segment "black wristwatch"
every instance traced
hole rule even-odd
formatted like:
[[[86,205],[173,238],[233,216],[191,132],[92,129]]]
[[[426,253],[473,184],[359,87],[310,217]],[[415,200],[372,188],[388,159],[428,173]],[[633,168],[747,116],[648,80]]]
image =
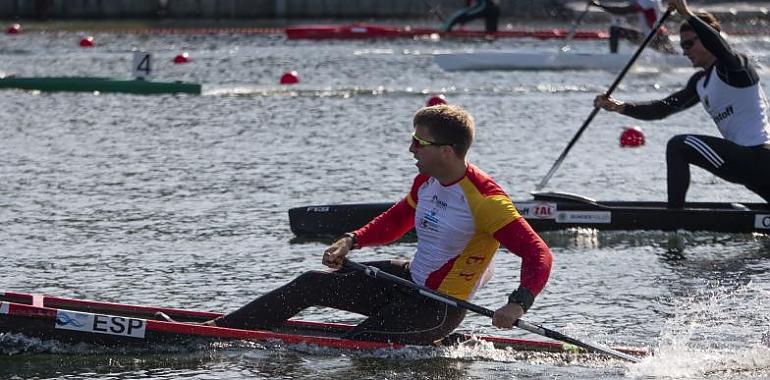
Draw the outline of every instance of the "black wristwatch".
[[[340,238],[344,237],[348,237],[351,238],[351,246],[348,248],[351,250],[356,249],[357,245],[357,236],[352,232],[345,232]]]
[[[520,287],[509,295],[508,299],[508,303],[519,304],[526,313],[534,302],[534,297],[528,289]]]

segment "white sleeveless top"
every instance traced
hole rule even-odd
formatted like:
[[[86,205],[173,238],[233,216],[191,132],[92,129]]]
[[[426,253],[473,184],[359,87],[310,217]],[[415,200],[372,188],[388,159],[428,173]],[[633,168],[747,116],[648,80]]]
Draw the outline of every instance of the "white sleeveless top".
[[[723,137],[728,140],[742,146],[755,146],[770,143],[770,123],[767,116],[768,102],[759,82],[749,87],[740,88],[731,86],[721,80],[716,73],[716,68],[712,68],[709,73],[698,80],[696,88],[702,105],[708,114],[712,117]]]

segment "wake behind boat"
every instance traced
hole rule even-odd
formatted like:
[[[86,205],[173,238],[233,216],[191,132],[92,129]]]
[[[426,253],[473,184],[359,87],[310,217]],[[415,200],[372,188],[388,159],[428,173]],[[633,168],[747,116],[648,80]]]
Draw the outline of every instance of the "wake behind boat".
[[[136,346],[150,349],[157,344],[173,344],[195,340],[220,341],[237,340],[263,342],[281,342],[287,344],[305,344],[323,347],[354,350],[398,349],[406,346],[396,344],[346,339],[341,336],[353,326],[345,324],[291,320],[276,330],[244,330],[201,325],[193,322],[201,322],[222,316],[218,313],[193,311],[169,308],[121,304],[11,292],[0,292],[0,333],[13,333],[31,337],[68,343],[90,343],[109,347]],[[471,340],[491,343],[495,348],[521,351],[564,352],[578,353],[582,350],[572,345],[553,341],[533,340],[491,336],[473,336],[455,333],[446,338],[440,345],[455,345]],[[647,354],[645,349],[617,348],[630,355],[643,356]],[[176,322],[165,321],[157,312],[165,313]]]
[[[763,203],[733,203],[701,202],[687,203],[683,209],[668,209],[665,202],[623,201],[598,201],[575,194],[552,192],[533,193],[534,199],[513,201],[519,212],[537,232],[583,227],[601,230],[653,230],[672,231],[679,230],[736,233],[770,233],[770,205]],[[368,203],[360,204],[320,205],[297,207],[289,210],[290,228],[298,237],[338,236],[345,232],[356,230],[393,205],[393,203]]]
[[[619,54],[584,52],[535,52],[492,50],[471,50],[462,52],[435,54],[434,60],[438,66],[447,71],[518,70],[598,70],[617,71],[623,68],[629,61],[633,54]],[[640,57],[638,64],[654,67],[675,68],[682,68],[691,67],[691,63],[682,55],[666,55],[649,51]]]

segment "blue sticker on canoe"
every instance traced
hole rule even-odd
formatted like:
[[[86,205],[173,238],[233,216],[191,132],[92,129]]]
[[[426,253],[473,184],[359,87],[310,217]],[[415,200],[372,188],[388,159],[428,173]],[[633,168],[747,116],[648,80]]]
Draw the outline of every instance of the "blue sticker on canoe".
[[[754,227],[757,229],[770,229],[770,214],[758,214],[756,215],[755,216],[755,223]]]
[[[142,319],[108,315],[86,313],[63,310],[58,310],[56,318],[55,328],[93,333],[116,335],[137,338],[145,338],[146,320]]]

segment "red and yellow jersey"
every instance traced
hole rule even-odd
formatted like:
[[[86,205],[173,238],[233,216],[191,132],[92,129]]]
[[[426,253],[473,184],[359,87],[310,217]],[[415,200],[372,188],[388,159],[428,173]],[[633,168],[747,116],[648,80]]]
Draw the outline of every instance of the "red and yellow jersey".
[[[421,175],[416,176],[409,194],[390,209],[356,232],[359,246],[382,244],[395,240],[414,226],[418,237],[417,250],[410,267],[413,282],[461,299],[470,299],[490,272],[492,259],[501,243],[510,251],[522,257],[521,285],[535,296],[543,289],[550,273],[552,258],[550,250],[519,214],[507,195],[492,178],[473,165],[468,165],[465,176],[453,184],[443,185],[434,178]]]

